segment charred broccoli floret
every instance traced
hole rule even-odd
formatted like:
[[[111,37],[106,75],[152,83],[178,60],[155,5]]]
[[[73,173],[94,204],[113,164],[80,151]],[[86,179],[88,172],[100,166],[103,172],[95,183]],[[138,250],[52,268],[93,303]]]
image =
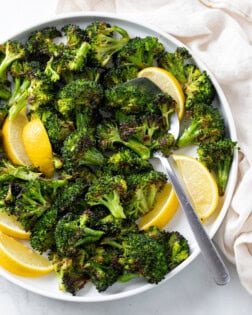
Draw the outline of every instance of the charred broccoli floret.
[[[127,189],[127,184],[125,180],[120,175],[114,176],[105,175],[96,179],[90,186],[86,195],[86,199],[87,203],[91,206],[100,205],[107,207],[112,215],[116,218],[125,218],[124,210],[123,209],[122,202],[125,197]]]
[[[165,69],[172,73],[179,82],[183,85],[187,80],[187,75],[185,65],[189,62],[190,62],[192,58],[190,54],[186,48],[184,47],[178,47],[175,52],[166,52],[162,55],[158,61],[158,64],[160,67]]]
[[[53,40],[62,36],[61,32],[55,27],[46,27],[42,29],[31,33],[26,43],[26,48],[28,52],[33,60],[47,60],[51,58],[49,57],[55,56],[57,56],[56,57],[60,55],[64,46],[65,45],[61,44],[57,45]]]
[[[164,51],[164,46],[160,43],[156,37],[148,36],[144,38],[137,37],[130,39],[128,43],[119,51],[116,57],[116,62],[115,60],[117,66],[135,66],[139,69],[148,67],[153,66],[155,61],[159,58]]]
[[[150,149],[140,142],[133,139],[129,139],[128,141],[124,141],[120,135],[119,130],[116,124],[108,122],[108,123],[103,124],[98,126],[97,130],[99,139],[100,139],[100,146],[105,150],[109,150],[114,148],[116,144],[120,144],[127,147],[132,150],[140,156],[141,158],[146,160],[149,159],[151,154]]]
[[[185,102],[185,106],[186,108],[190,108],[199,103],[211,104],[214,98],[215,94],[215,90],[213,85],[206,71],[202,71],[196,66],[192,64],[190,64],[185,67],[187,75],[187,81],[184,83],[183,88],[186,98]]]
[[[64,117],[69,118],[73,115],[73,112],[79,109],[80,111],[86,107],[93,108],[97,106],[101,101],[103,97],[103,90],[101,86],[93,81],[87,81],[83,79],[79,79],[70,82],[61,89],[58,95],[57,104],[57,109]]]
[[[203,143],[205,144],[217,141],[224,137],[225,132],[225,128],[224,121],[218,109],[210,105],[196,104],[192,110],[191,122],[190,122],[188,128],[187,126],[178,140],[177,145],[179,147],[183,147],[190,144],[198,144]]]
[[[87,225],[89,218],[89,214],[84,212],[82,215],[75,215],[69,212],[58,221],[55,230],[55,241],[58,254],[62,256],[70,256],[76,253],[79,248],[85,244],[90,243],[96,242],[101,238],[104,233],[103,231],[99,231],[88,227]]]
[[[197,150],[198,155],[200,160],[209,170],[214,172],[216,176],[216,179],[219,190],[219,194],[223,196],[228,181],[229,173],[233,159],[234,155],[235,149],[237,149],[237,143],[229,139],[224,139],[213,143],[205,144],[200,144]]]
[[[0,81],[2,82],[6,81],[7,77],[7,71],[12,63],[16,60],[24,59],[25,55],[25,50],[23,46],[20,42],[14,41],[8,41],[2,45],[0,45],[0,52],[3,53],[4,57],[2,59],[0,63]]]
[[[152,171],[138,174],[134,174],[127,177],[128,190],[127,199],[125,206],[125,213],[127,218],[137,219],[139,218],[153,209],[156,200],[157,194],[163,187],[166,182],[166,178],[162,173],[152,170]]]
[[[145,111],[152,99],[151,95],[149,95],[141,91],[142,90],[135,86],[128,86],[121,84],[123,85],[118,85],[106,90],[105,91],[105,96],[106,106],[113,109],[119,109],[123,112],[127,114],[136,113],[140,113]]]
[[[134,173],[135,174],[145,171],[151,170],[152,168],[151,164],[147,161],[140,158],[137,154],[132,151],[128,149],[122,149],[115,153],[110,156],[107,161],[106,172],[114,174],[118,174],[127,175]]]
[[[38,220],[44,213],[50,209],[52,203],[56,196],[58,189],[66,184],[66,181],[58,179],[59,180],[44,180],[32,180],[27,182],[23,184],[20,192],[16,199],[16,202],[14,212],[20,222],[27,231],[31,230]]]
[[[69,292],[75,295],[89,280],[87,276],[83,270],[83,266],[86,261],[87,257],[88,257],[86,251],[81,249],[77,251],[75,255],[71,257],[62,257],[56,253],[53,253],[52,258],[52,263],[58,279],[58,285],[59,289],[65,292]]]
[[[117,85],[119,85],[123,83],[133,79],[136,78],[139,71],[137,67],[133,66],[123,66],[115,68],[110,68],[105,74],[103,80],[103,85],[107,88],[111,88]]]
[[[67,41],[67,45],[71,47],[79,47],[86,39],[86,34],[85,30],[81,28],[77,25],[73,24],[68,24],[61,28],[66,37]]]
[[[93,64],[100,66],[104,66],[110,61],[112,56],[117,52],[121,50],[127,43],[130,39],[127,31],[116,25],[112,26],[104,22],[100,21],[99,22],[95,22],[87,26],[86,30],[87,37],[87,41],[89,41],[91,47],[90,54],[90,59]]]

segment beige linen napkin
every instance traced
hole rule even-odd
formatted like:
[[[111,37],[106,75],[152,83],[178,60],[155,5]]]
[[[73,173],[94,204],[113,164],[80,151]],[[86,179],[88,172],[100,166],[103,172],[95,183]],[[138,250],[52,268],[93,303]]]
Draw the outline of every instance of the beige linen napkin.
[[[159,27],[176,37],[191,48],[195,57],[199,57],[213,73],[222,87],[230,105],[237,129],[239,144],[241,150],[239,168],[239,175],[235,193],[226,217],[218,233],[217,238],[219,245],[229,260],[235,264],[243,286],[252,294],[252,165],[252,58],[252,0],[202,0],[198,1],[178,0],[94,0],[59,0],[56,13],[83,11],[99,11],[116,13],[129,18],[150,23]]]

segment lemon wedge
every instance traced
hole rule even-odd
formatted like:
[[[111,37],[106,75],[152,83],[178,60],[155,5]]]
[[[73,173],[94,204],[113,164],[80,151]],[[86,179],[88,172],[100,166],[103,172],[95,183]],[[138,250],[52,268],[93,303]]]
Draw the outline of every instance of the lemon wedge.
[[[11,162],[16,165],[31,165],[31,162],[26,152],[22,139],[22,133],[24,128],[28,122],[27,116],[23,113],[17,115],[15,119],[11,120],[7,117],[4,122],[2,129],[2,136],[3,148]]]
[[[199,218],[203,222],[212,215],[215,211],[218,205],[219,199],[218,188],[216,182],[214,178],[207,168],[199,161],[191,156],[179,155],[174,154],[173,156],[175,160],[178,167],[178,170],[181,175],[185,185],[187,191],[190,197],[192,203]]]
[[[48,260],[48,259],[34,251],[30,248],[24,244],[9,236],[1,232],[0,233],[0,265],[7,270],[12,273],[20,276],[31,277],[35,277],[42,276],[47,274],[53,270],[53,266]]]
[[[42,122],[39,118],[34,118],[27,123],[24,127],[22,131],[22,141],[24,145],[27,154],[30,160],[35,167],[39,168],[40,171],[48,177],[51,177],[54,172],[53,153],[50,141],[46,130]]]

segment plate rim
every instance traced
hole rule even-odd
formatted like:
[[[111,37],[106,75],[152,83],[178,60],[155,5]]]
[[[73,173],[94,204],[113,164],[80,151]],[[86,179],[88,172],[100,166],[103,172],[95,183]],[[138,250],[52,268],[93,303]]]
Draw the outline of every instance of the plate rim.
[[[124,15],[101,11],[87,11],[85,12],[76,12],[64,13],[44,19],[42,19],[35,23],[22,29],[3,41],[10,40],[14,40],[18,37],[23,37],[27,33],[40,28],[49,24],[61,23],[65,20],[92,18],[102,19],[119,20],[132,25],[137,25],[138,27],[148,29],[157,33],[175,45],[186,47],[193,57],[198,66],[202,69],[206,70],[214,85],[221,103],[224,108],[230,131],[230,136],[233,141],[237,141],[237,135],[236,128],[230,107],[222,88],[213,74],[208,68],[206,64],[198,58],[194,58],[194,54],[190,48],[175,37],[157,26],[147,22],[137,21],[133,18],[129,18]],[[109,295],[105,293],[100,293],[99,298],[96,296],[93,298],[89,296],[73,296],[68,294],[56,295],[38,288],[33,288],[32,285],[22,282],[22,277],[19,277],[12,274],[0,267],[0,276],[1,276],[14,284],[36,294],[58,300],[74,302],[100,302],[116,300],[132,296],[157,287],[157,285],[147,283],[137,288],[131,290]],[[216,227],[211,233],[209,233],[210,238],[213,238],[224,219],[228,210],[236,185],[238,174],[238,153],[236,150],[234,157],[231,170],[232,176],[229,181],[228,186],[228,192],[221,210],[217,218],[214,223]],[[196,243],[194,251],[189,257],[166,276],[158,285],[163,283],[174,276],[187,266],[199,255],[200,251]]]

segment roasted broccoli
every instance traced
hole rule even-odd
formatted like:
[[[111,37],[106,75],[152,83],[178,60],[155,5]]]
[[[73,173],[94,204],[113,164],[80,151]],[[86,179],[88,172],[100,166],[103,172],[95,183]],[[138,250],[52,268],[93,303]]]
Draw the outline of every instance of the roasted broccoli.
[[[105,175],[96,179],[90,186],[86,195],[86,200],[89,206],[93,206],[98,205],[102,205],[108,208],[112,215],[116,218],[125,218],[124,210],[123,209],[122,202],[126,195],[127,188],[127,184],[121,175],[114,176]]]
[[[61,152],[61,149],[64,141],[75,129],[75,122],[70,120],[65,119],[60,113],[53,108],[52,108],[48,106],[45,106],[36,111],[37,118],[38,116],[43,123],[45,128],[46,129],[54,152],[59,153]]]
[[[141,158],[146,160],[150,158],[151,154],[150,149],[146,146],[138,141],[133,139],[129,139],[128,141],[124,141],[120,135],[119,130],[116,124],[115,123],[107,122],[97,127],[97,131],[100,142],[100,146],[105,150],[110,150],[114,148],[116,144],[120,144],[127,147],[132,150],[140,156]]]
[[[91,166],[100,166],[104,164],[105,158],[98,148],[96,146],[96,142],[94,138],[88,134],[85,129],[78,129],[71,133],[66,139],[63,144],[61,151],[64,170],[70,174],[72,174],[80,168],[86,165]]]
[[[48,180],[40,180],[32,180],[22,184],[22,188],[19,194],[16,199],[16,202],[14,212],[20,222],[23,226],[25,230],[30,231],[36,223],[40,217],[50,209],[51,205],[55,198],[58,190],[60,188],[66,184],[65,180],[56,179]]]
[[[127,218],[137,219],[139,218],[153,209],[156,200],[157,194],[163,187],[166,182],[166,177],[161,173],[153,170],[148,172],[130,175],[126,178],[128,187],[127,200],[125,203],[125,214]]]
[[[88,108],[92,109],[99,105],[103,97],[103,90],[102,86],[97,83],[93,81],[88,81],[83,79],[79,79],[70,82],[62,88],[59,92],[57,99],[57,109],[64,117],[68,118],[72,118],[73,112],[80,111],[84,110],[84,108]]]
[[[56,208],[52,206],[52,207],[45,212],[37,221],[34,225],[31,230],[30,243],[32,247],[32,248],[41,253],[46,252],[49,250],[53,250],[55,246],[55,243],[54,232],[57,222],[58,216],[58,212]]]
[[[128,43],[123,47],[121,48],[116,57],[115,62],[117,66],[135,66],[139,69],[148,67],[153,66],[155,62],[161,55],[164,51],[164,47],[162,43],[160,43],[156,37],[148,36],[144,38],[137,37],[130,39]]]
[[[237,143],[229,139],[224,139],[212,143],[206,144],[200,144],[197,150],[198,155],[201,162],[206,165],[209,170],[214,172],[216,176],[216,179],[219,190],[219,194],[223,196],[228,181],[229,173],[232,164],[234,153],[237,148]]]
[[[12,63],[16,60],[24,59],[25,55],[25,50],[23,46],[20,42],[14,41],[8,41],[2,45],[0,45],[0,52],[3,53],[4,57],[1,61],[0,64],[0,80],[1,82],[5,82],[7,78],[7,71]]]
[[[191,114],[191,120],[189,124],[182,133],[177,142],[177,147],[183,147],[190,144],[198,144],[203,143],[205,144],[217,141],[224,137],[225,131],[225,127],[224,120],[221,115],[218,109],[214,107],[209,105],[198,104],[193,107]]]
[[[113,154],[108,158],[105,170],[108,173],[117,174],[128,175],[133,173],[135,174],[140,173],[144,171],[148,171],[152,169],[151,165],[148,161],[144,160],[137,155],[136,153],[131,150],[127,149],[122,149],[117,152]]]
[[[192,58],[190,54],[186,48],[184,47],[178,47],[175,52],[166,52],[159,58],[158,63],[160,67],[165,69],[172,73],[175,77],[182,85],[186,83],[187,79],[186,64],[190,63]]]
[[[112,56],[119,51],[126,45],[130,38],[127,31],[118,26],[111,26],[103,21],[99,21],[91,24],[85,29],[87,37],[87,41],[89,42],[91,47],[90,52],[90,60],[93,64],[104,67],[110,60]]]
[[[98,246],[96,249],[94,254],[87,261],[83,266],[83,270],[99,292],[105,291],[109,287],[117,281],[119,277],[122,273],[122,266],[118,263],[120,251],[116,248],[108,246]]]
[[[141,91],[142,90],[135,86],[129,86],[121,84],[123,85],[118,85],[106,90],[105,91],[105,98],[106,106],[112,109],[119,109],[123,112],[127,114],[138,113],[144,112],[148,107],[148,103],[151,103],[152,96],[145,93]]]
[[[39,61],[43,60],[48,60],[53,56],[57,57],[57,56],[61,54],[64,47],[63,43],[59,44],[55,44],[54,39],[62,37],[61,33],[57,28],[52,26],[53,27],[46,27],[40,30],[32,32],[28,38],[27,42],[26,43],[26,48],[29,54],[31,55],[30,58],[34,60],[39,60]]]
[[[56,253],[52,253],[52,261],[54,269],[58,279],[58,285],[59,289],[63,291],[68,292],[74,295],[89,281],[89,279],[83,270],[83,266],[86,261],[87,255],[86,251],[81,249],[77,251],[75,255],[71,257],[62,257]]]
[[[187,75],[187,79],[183,86],[184,93],[186,98],[185,103],[185,108],[190,108],[199,103],[204,103],[210,105],[214,98],[215,94],[215,90],[213,85],[206,71],[202,71],[196,66],[192,64],[188,64],[185,68]]]
[[[120,66],[122,67],[112,68],[108,69],[104,75],[103,80],[103,86],[106,88],[111,88],[117,85],[119,85],[123,83],[133,79],[136,78],[139,71],[137,67],[133,66]]]
[[[97,241],[101,238],[104,233],[103,231],[95,230],[87,226],[88,221],[89,217],[88,213],[83,212],[83,214],[79,215],[75,215],[69,212],[60,219],[57,223],[55,230],[55,241],[58,254],[62,256],[70,256],[76,253],[79,248],[80,247],[88,243],[92,243]]]
[[[64,26],[63,25],[62,30],[66,37],[67,41],[67,45],[71,47],[79,47],[86,39],[86,34],[85,30],[81,28],[77,25],[73,24],[68,24]]]

